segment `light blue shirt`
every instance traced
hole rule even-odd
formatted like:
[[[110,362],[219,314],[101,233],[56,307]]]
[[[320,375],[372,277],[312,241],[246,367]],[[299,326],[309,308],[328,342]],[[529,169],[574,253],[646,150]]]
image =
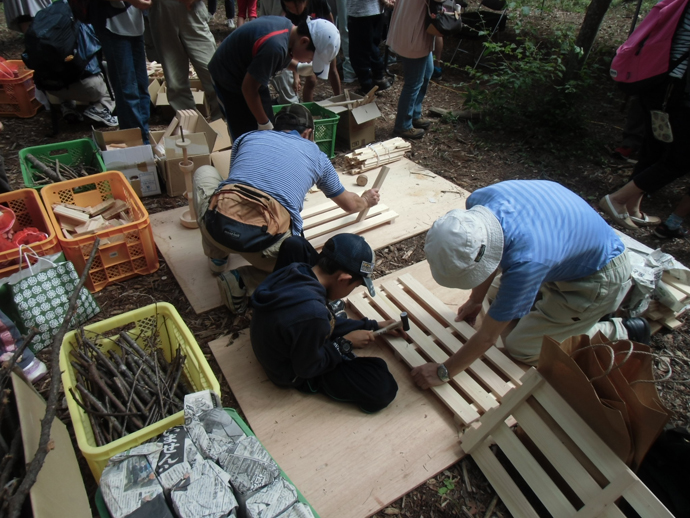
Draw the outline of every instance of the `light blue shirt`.
[[[251,186],[268,194],[281,203],[291,215],[292,235],[300,235],[303,223],[300,213],[307,193],[315,184],[329,199],[339,195],[345,191],[333,166],[328,158],[315,143],[301,137],[297,131],[287,132],[271,131],[255,131],[244,134],[233,143],[229,177],[219,187],[229,183],[237,183]]]
[[[588,276],[601,269],[626,249],[613,230],[589,204],[573,192],[555,182],[538,180],[515,180],[502,182],[475,191],[468,199],[466,205],[468,209],[476,205],[484,206],[496,216],[501,225],[504,236],[504,247],[500,267],[502,271],[501,283],[496,299],[490,308],[489,315],[496,320],[504,322],[523,317],[530,311],[541,285],[545,282],[570,281]]]

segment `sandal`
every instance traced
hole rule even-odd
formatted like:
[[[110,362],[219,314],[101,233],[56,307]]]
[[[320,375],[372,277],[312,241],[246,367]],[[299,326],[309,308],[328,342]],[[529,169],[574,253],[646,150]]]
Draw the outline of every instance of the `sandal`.
[[[656,216],[650,216],[640,211],[641,217],[630,216],[630,220],[638,226],[643,226],[641,227],[650,226],[655,226],[661,224],[661,218]]]
[[[613,219],[616,223],[629,230],[635,230],[639,228],[631,219],[627,212],[622,213],[618,213],[611,202],[609,195],[606,195],[600,200],[599,205],[603,212]]]

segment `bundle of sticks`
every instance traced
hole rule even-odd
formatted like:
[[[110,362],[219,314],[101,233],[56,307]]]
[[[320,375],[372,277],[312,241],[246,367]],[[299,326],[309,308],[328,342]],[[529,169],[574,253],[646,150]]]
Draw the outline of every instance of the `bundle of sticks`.
[[[386,141],[368,145],[345,155],[345,166],[348,173],[355,175],[401,159],[407,151],[411,150],[411,145],[402,138],[394,138]]]
[[[80,162],[71,166],[60,164],[59,160],[53,160],[47,157],[40,157],[40,159],[31,154],[27,154],[26,159],[34,168],[34,183],[38,185],[44,185],[77,178],[82,177],[101,172],[100,170]]]
[[[151,342],[146,351],[125,331],[120,332],[115,342],[120,347],[121,355],[112,349],[104,353],[97,344],[86,336],[82,329],[77,335],[78,347],[70,351],[72,365],[77,382],[74,389],[70,387],[70,394],[88,416],[97,445],[101,446],[132,433],[182,410],[185,395],[191,392],[182,376],[186,357],[178,347],[170,364],[164,357],[163,350]]]

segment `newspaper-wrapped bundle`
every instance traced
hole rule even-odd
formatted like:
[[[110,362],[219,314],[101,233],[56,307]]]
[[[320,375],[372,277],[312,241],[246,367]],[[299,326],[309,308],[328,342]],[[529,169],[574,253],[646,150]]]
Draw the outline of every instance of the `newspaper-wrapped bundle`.
[[[298,502],[289,509],[279,516],[279,518],[314,518],[314,514],[312,512],[310,507],[305,504]]]
[[[161,448],[154,444],[147,444],[117,455],[113,457],[102,473],[100,484],[103,497],[112,518],[132,518],[145,516],[149,518],[173,518],[165,503],[163,489],[156,478],[150,457],[156,455]]]
[[[220,456],[220,466],[229,474],[231,483],[237,494],[238,500],[241,500],[241,496],[255,491],[271,483],[280,476],[280,471],[278,466],[261,444],[255,437],[246,437],[241,439],[227,452]]]
[[[155,468],[155,472],[162,486],[167,490],[171,490],[185,479],[189,478],[197,465],[202,463],[203,459],[183,426],[176,426],[165,431],[158,439],[158,444],[161,449]]]
[[[229,475],[211,461],[205,460],[197,463],[191,476],[181,483],[177,485],[171,493],[171,499],[178,518],[235,518],[237,514],[237,502],[229,485]]]
[[[294,505],[297,501],[297,493],[294,486],[281,477],[248,498],[246,502],[246,518],[272,518],[277,517]]]
[[[184,402],[184,409],[185,425],[189,425],[194,420],[198,420],[198,416],[204,412],[212,409],[222,407],[219,396],[214,392],[210,390],[205,390],[194,393],[185,395]]]
[[[198,416],[198,421],[194,420],[187,427],[188,433],[194,442],[197,448],[205,458],[211,459],[217,462],[222,454],[230,449],[237,441],[246,436],[240,427],[227,412],[220,408],[207,410]]]

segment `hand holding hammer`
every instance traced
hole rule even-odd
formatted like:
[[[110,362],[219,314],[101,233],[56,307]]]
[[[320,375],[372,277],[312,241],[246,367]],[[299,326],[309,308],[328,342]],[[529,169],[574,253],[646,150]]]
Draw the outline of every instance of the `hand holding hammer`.
[[[393,323],[385,327],[373,332],[374,336],[378,336],[394,330],[402,328],[404,332],[405,331],[409,331],[410,328],[409,323],[408,316],[406,312],[400,312],[400,320]]]

